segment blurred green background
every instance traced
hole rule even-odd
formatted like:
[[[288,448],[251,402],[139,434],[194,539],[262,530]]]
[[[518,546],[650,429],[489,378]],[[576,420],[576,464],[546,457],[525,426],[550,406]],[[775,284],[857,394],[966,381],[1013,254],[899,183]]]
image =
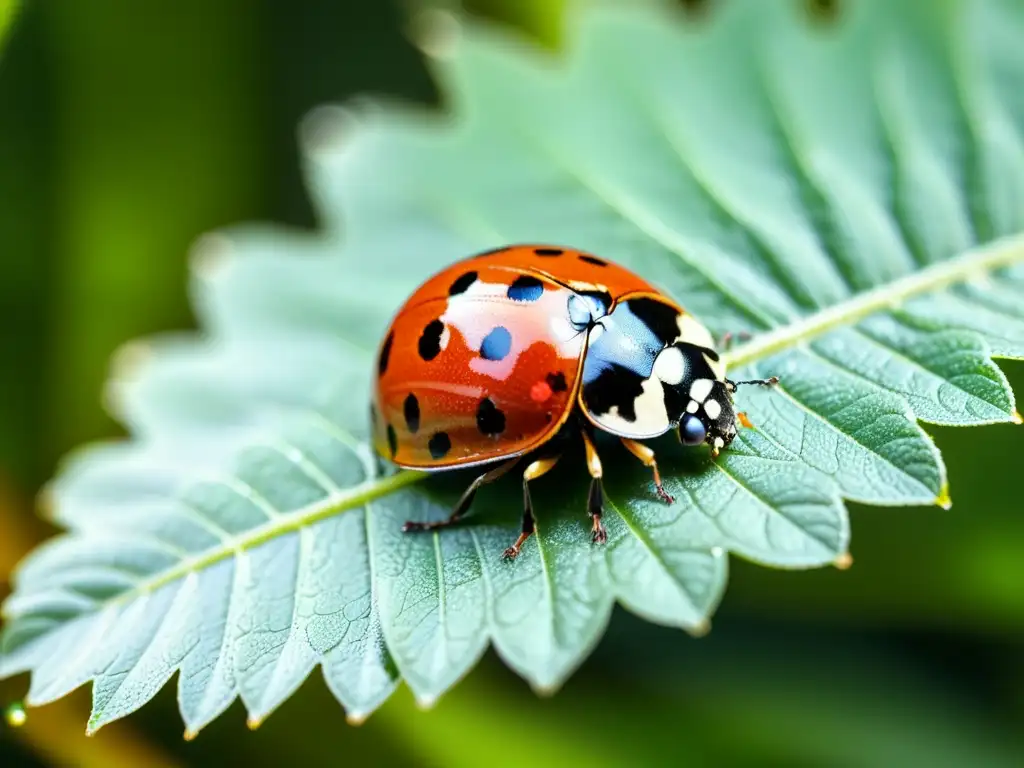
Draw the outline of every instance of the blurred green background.
[[[1024,766],[1024,513],[1018,481],[1023,432],[1005,426],[965,430],[931,428],[949,466],[953,509],[853,509],[853,569],[779,573],[734,561],[730,588],[710,636],[699,641],[618,612],[602,645],[559,695],[539,700],[492,655],[430,713],[419,712],[403,689],[362,727],[350,727],[320,680],[313,679],[256,733],[249,733],[237,705],[192,743],[183,742],[172,687],[138,714],[85,739],[88,691],[31,713],[21,729],[0,725],[0,765],[213,766],[236,760],[252,766],[338,764],[452,766],[505,765]],[[435,104],[441,99],[405,30],[423,0],[145,0],[36,1],[23,4],[0,59],[0,534],[0,599],[6,594],[5,575],[32,546],[53,532],[34,512],[34,498],[64,453],[79,443],[120,433],[99,405],[109,357],[120,344],[143,333],[192,326],[186,291],[186,252],[203,231],[243,220],[264,219],[307,228],[315,225],[302,184],[295,134],[297,122],[313,106],[369,91]],[[516,25],[551,46],[559,44],[564,0],[478,0],[461,4],[468,12]],[[27,680],[0,682],[0,705],[24,695]],[[1024,363],[1005,366],[1019,393],[1024,391]]]

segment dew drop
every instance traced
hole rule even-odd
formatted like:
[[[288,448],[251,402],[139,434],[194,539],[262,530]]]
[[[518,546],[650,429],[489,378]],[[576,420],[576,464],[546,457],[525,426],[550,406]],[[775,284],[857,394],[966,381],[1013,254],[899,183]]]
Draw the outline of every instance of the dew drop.
[[[365,723],[368,715],[364,712],[350,712],[346,714],[346,722],[352,726],[359,726]]]
[[[711,630],[711,623],[708,619],[703,619],[687,630],[690,635],[695,638],[701,638],[707,636]]]
[[[844,552],[836,558],[833,564],[838,570],[847,570],[852,566],[854,561],[852,555],[848,552]]]
[[[1019,412],[1015,410],[1011,416],[1013,423],[1020,425],[1024,424],[1024,417]]]
[[[18,701],[9,704],[5,709],[4,718],[9,727],[16,728],[23,726],[27,720],[27,713],[22,702]]]
[[[935,500],[935,504],[945,510],[951,509],[952,505],[951,497],[949,491],[948,484],[944,484]]]
[[[716,546],[711,549],[712,556],[718,558],[724,556],[724,550],[721,546]]]

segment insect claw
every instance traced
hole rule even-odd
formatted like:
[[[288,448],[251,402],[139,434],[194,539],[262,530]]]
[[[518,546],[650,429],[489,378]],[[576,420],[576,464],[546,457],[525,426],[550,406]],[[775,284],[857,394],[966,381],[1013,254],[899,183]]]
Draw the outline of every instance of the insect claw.
[[[675,501],[674,497],[667,492],[662,485],[658,484],[656,488],[657,493],[660,498],[667,503],[672,503]]]
[[[518,555],[520,551],[518,546],[513,545],[505,549],[502,555],[502,560],[514,560]]]

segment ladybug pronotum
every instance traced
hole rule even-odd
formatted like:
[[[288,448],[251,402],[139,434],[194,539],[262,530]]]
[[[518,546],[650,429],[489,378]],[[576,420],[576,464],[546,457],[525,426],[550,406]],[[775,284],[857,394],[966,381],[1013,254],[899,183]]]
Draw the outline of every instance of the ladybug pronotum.
[[[514,558],[535,527],[528,483],[553,469],[569,436],[581,436],[592,481],[587,501],[594,543],[607,541],[603,518],[602,465],[592,438],[595,428],[619,437],[626,449],[652,470],[656,492],[664,501],[673,501],[662,485],[653,450],[640,442],[676,429],[683,445],[709,444],[715,456],[736,437],[736,422],[749,423],[733,409],[732,396],[739,384],[774,384],[778,379],[730,382],[708,330],[666,295],[629,270],[588,253],[546,245],[518,245],[486,252],[453,264],[423,283],[398,311],[379,348],[371,413],[375,450],[399,466],[424,471],[487,466],[467,489],[446,521],[405,523],[405,531],[433,530],[455,523],[467,511],[478,488],[504,475],[524,458],[528,460],[522,475],[524,506],[521,535],[503,554]]]

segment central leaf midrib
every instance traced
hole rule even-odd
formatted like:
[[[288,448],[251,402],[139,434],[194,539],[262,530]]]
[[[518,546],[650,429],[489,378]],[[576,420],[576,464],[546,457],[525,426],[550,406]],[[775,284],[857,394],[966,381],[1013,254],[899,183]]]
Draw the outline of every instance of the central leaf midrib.
[[[835,328],[851,325],[877,312],[900,306],[912,298],[945,289],[979,275],[1018,263],[1024,263],[1024,233],[1017,233],[968,250],[956,256],[905,276],[897,280],[858,294],[845,301],[823,309],[787,326],[781,326],[758,336],[749,342],[721,355],[726,366],[732,368],[748,364],[788,349],[801,342],[815,338]]]
[[[152,592],[193,572],[198,572],[240,552],[245,552],[282,535],[299,529],[353,508],[361,507],[376,499],[389,494],[418,481],[424,477],[425,473],[403,470],[380,481],[373,480],[359,484],[342,494],[321,499],[301,509],[280,515],[274,519],[252,529],[243,535],[234,537],[217,546],[181,562],[176,566],[155,574],[134,588],[103,603],[98,608],[126,602],[140,595]]]

